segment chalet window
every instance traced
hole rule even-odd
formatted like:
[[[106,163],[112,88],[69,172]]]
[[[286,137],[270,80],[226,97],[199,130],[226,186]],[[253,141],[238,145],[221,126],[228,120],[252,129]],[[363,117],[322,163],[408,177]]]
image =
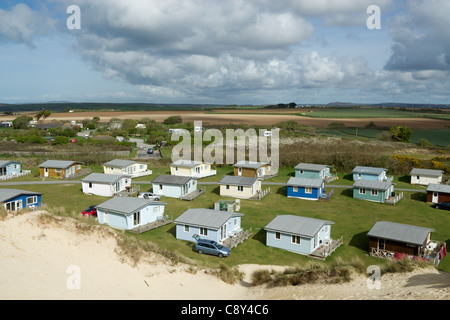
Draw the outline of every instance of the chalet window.
[[[76,167],[77,170],[80,170],[81,169],[81,165],[79,163]]]
[[[38,202],[37,200],[37,196],[31,196],[33,197],[28,197],[26,200],[27,205],[33,204]]]
[[[366,194],[366,189],[364,188],[359,188],[359,194]]]
[[[307,194],[311,194],[312,192],[312,188],[310,188],[306,187],[305,190],[306,195]]]
[[[229,190],[230,189],[230,185],[226,185],[226,189]]]
[[[56,174],[57,173],[61,173],[62,171],[62,169],[55,169]]]
[[[281,239],[281,235],[280,232],[275,232],[275,238],[276,240],[280,240]]]
[[[237,218],[234,218],[234,224],[235,226],[239,223],[237,223]]]
[[[292,235],[291,239],[291,243],[296,244],[298,244],[299,246],[300,242],[300,236],[298,236]]]
[[[190,228],[189,225],[185,225],[184,227],[184,231],[187,232],[189,232]]]
[[[206,228],[204,228],[200,227],[200,235],[206,236],[208,235],[208,231],[207,233],[208,229]]]
[[[243,186],[239,186],[238,185],[237,190],[242,192],[243,190]]]
[[[153,213],[159,213],[160,210],[159,206],[154,206],[153,209]]]
[[[298,192],[298,187],[293,187],[293,192]]]
[[[299,173],[302,174],[304,173],[304,170],[299,170]]]
[[[372,189],[371,192],[372,197],[373,196],[377,196],[378,194],[378,190],[376,190]]]

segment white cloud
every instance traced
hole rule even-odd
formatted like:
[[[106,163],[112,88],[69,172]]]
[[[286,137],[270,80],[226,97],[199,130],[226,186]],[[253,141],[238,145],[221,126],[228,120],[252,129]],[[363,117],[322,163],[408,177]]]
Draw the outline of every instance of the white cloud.
[[[54,26],[54,20],[44,12],[40,12],[34,11],[25,4],[19,3],[10,10],[6,10],[0,9],[0,43],[2,40],[12,41],[18,43],[24,43],[33,48],[33,38],[38,35],[46,34],[52,30]]]

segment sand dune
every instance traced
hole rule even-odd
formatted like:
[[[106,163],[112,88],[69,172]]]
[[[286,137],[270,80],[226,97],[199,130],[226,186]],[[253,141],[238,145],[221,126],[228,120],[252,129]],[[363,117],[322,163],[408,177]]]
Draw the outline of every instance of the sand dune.
[[[367,289],[366,276],[357,276],[352,282],[336,285],[317,284],[294,287],[270,288],[263,286],[254,287],[250,286],[250,277],[253,271],[264,268],[282,270],[281,266],[243,265],[238,267],[246,275],[240,284],[230,285],[201,270],[194,273],[189,272],[187,266],[169,264],[156,255],[150,256],[135,267],[118,255],[114,233],[105,230],[85,233],[71,219],[62,219],[54,223],[43,223],[39,217],[40,211],[14,216],[10,215],[0,223],[0,299],[6,300],[15,299],[33,300],[38,299],[64,300],[69,299],[110,299],[183,300],[254,300],[353,299],[415,299],[450,299],[450,274],[438,272],[435,268],[420,270],[406,274],[394,274],[383,276],[381,280],[381,290]]]

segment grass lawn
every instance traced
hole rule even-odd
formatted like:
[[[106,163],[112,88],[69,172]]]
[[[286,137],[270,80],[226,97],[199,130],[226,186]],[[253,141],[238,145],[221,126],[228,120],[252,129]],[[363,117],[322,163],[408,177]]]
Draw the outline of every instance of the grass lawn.
[[[351,189],[335,188],[333,196],[329,202],[301,200],[286,197],[286,186],[270,186],[272,192],[261,201],[241,200],[242,225],[244,229],[252,229],[253,236],[232,250],[232,254],[225,259],[195,253],[187,242],[175,239],[175,225],[171,224],[139,235],[131,235],[143,240],[150,241],[165,249],[177,252],[206,266],[217,266],[222,262],[230,266],[246,263],[276,265],[302,265],[312,259],[305,256],[265,246],[265,227],[276,215],[290,214],[334,221],[332,228],[332,239],[343,237],[344,243],[325,261],[330,264],[338,257],[350,262],[355,255],[367,264],[382,264],[387,261],[367,256],[368,241],[366,235],[376,221],[384,220],[420,226],[430,227],[436,230],[432,235],[433,240],[450,242],[450,214],[446,211],[432,209],[425,201],[425,194],[420,192],[405,192],[404,197],[396,206],[375,203],[353,199]],[[61,184],[55,190],[55,185],[32,185],[14,186],[14,188],[43,192],[43,202],[49,207],[62,207],[76,215],[90,205],[102,203],[109,198],[105,197],[82,195],[81,184]],[[167,203],[165,211],[173,220],[189,208],[212,208],[215,201],[225,198],[219,196],[219,185],[206,185],[206,193],[190,202],[165,197],[161,200]],[[450,273],[450,258],[446,257],[439,268]],[[143,181],[153,179],[159,172],[164,173],[166,169],[159,169],[150,177],[142,177]],[[150,190],[152,185],[144,183],[140,185],[141,190]],[[279,177],[284,183],[289,173],[282,171]],[[228,174],[231,168],[219,168],[221,174]],[[350,183],[347,175],[340,182],[346,181]],[[222,175],[209,178],[218,180]],[[333,186],[327,186],[328,192]]]

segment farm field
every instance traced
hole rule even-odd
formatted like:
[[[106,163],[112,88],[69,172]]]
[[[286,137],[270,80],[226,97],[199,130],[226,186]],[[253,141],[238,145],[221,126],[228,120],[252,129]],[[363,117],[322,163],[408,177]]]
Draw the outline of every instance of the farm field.
[[[345,110],[339,110],[339,117],[333,117],[333,113],[324,114],[327,117],[314,117],[303,115],[298,111],[286,110],[257,109],[249,111],[245,109],[239,110],[223,110],[221,109],[212,111],[190,111],[185,110],[175,111],[146,111],[124,112],[84,112],[62,113],[52,113],[44,122],[61,121],[69,121],[73,120],[80,121],[98,116],[101,122],[107,122],[114,118],[137,120],[147,118],[160,122],[171,116],[180,115],[184,122],[202,121],[202,124],[211,126],[215,125],[238,124],[265,126],[269,127],[278,123],[288,121],[294,121],[302,125],[320,128],[327,128],[330,124],[338,122],[344,124],[349,127],[365,127],[371,122],[380,127],[389,127],[399,125],[403,125],[412,128],[444,128],[450,124],[449,119],[437,119],[418,117],[414,117],[408,112],[403,112],[404,116],[400,118],[400,114],[394,110],[386,114],[379,111],[371,111],[366,115],[365,111],[359,113],[355,111],[345,114]],[[0,120],[5,121],[12,121],[16,116],[2,116]]]

